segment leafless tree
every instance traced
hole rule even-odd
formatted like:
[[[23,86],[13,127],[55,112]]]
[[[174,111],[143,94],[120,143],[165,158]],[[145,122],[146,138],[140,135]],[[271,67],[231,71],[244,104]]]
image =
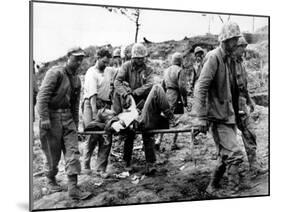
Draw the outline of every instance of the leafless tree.
[[[104,7],[110,12],[112,12],[120,14],[126,16],[130,21],[134,22],[136,28],[135,35],[135,43],[137,42],[138,38],[138,34],[140,25],[139,21],[140,15],[140,9],[130,9],[118,7]]]

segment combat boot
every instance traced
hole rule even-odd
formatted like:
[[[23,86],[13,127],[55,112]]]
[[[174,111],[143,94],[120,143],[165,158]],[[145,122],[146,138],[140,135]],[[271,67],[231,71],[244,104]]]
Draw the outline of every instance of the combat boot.
[[[262,169],[262,168],[260,164],[260,162],[259,164],[256,157],[256,153],[252,154],[248,159],[249,159],[249,163],[250,169],[249,174],[251,179],[254,179],[260,175],[262,175],[268,172],[266,171],[268,170]]]
[[[240,186],[240,181],[239,166],[237,165],[230,165],[229,169],[228,170],[228,187],[227,185],[228,191],[229,189],[232,193],[236,193],[240,189],[239,184]]]
[[[225,165],[221,165],[217,167],[216,168],[212,174],[210,182],[206,190],[207,193],[216,196],[221,196],[218,189],[220,188],[220,184],[219,184],[224,174],[226,169]]]
[[[90,161],[85,161],[84,166],[83,174],[90,175],[91,175],[92,171],[90,167]]]
[[[146,163],[145,170],[145,175],[148,176],[153,176],[157,171],[157,170],[154,163]]]
[[[61,186],[58,184],[57,183],[57,182],[55,177],[48,178],[47,176],[47,184],[49,191],[53,193],[54,192],[59,192],[63,190]]]
[[[84,200],[88,198],[89,196],[90,198],[91,193],[89,192],[84,192],[79,189],[77,185],[77,175],[68,175],[68,195],[71,199],[80,200]]]

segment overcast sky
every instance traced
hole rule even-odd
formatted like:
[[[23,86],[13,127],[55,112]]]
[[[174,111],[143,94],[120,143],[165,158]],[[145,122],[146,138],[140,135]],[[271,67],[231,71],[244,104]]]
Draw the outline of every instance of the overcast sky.
[[[110,43],[114,46],[124,45],[129,44],[134,42],[135,30],[135,26],[133,22],[129,20],[126,16],[109,12],[105,9],[101,7],[39,3],[34,3],[34,13],[33,17],[34,25],[33,31],[34,41],[34,59],[39,62],[46,62],[57,58],[64,55],[68,49],[74,46],[80,46],[83,48],[93,45],[101,45]],[[222,23],[217,15],[209,15],[203,16],[199,13],[176,12],[152,10],[141,10],[140,17],[140,21],[139,42],[144,37],[151,41],[158,42],[169,40],[180,40],[187,36],[202,35],[208,32],[209,21],[210,23],[210,32],[214,34],[218,34],[220,30]],[[241,31],[247,31],[252,32],[253,28],[253,17],[249,16],[231,16],[231,20],[239,24]],[[254,22],[254,28],[256,29],[268,24],[268,18],[255,17]],[[228,16],[221,15],[222,19],[226,21]]]

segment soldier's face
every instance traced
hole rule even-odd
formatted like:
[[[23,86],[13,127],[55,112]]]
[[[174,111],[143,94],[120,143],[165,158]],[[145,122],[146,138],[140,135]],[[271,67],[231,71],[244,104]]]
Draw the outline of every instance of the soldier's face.
[[[68,60],[68,65],[73,72],[76,72],[76,71],[80,66],[82,62],[84,57],[82,56],[75,56],[71,55]],[[72,73],[74,74],[76,73]]]
[[[238,57],[242,57],[245,51],[245,46],[238,46],[235,51],[234,54],[234,55]]]
[[[203,53],[200,52],[195,54],[195,58],[197,62],[201,62],[203,58]]]
[[[140,66],[144,65],[145,61],[145,58],[133,58],[133,62],[138,66]]]
[[[226,41],[225,44],[226,49],[229,53],[233,53],[236,49],[237,47],[237,43],[239,38],[237,37],[233,37],[235,38],[232,38]]]
[[[111,59],[106,56],[101,58],[98,60],[98,65],[100,70],[104,70],[109,64],[110,60]]]

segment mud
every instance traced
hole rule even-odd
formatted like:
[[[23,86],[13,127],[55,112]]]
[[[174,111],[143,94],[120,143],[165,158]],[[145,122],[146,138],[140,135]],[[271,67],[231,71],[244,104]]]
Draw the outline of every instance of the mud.
[[[254,180],[247,181],[247,186],[242,186],[238,192],[234,193],[226,189],[226,178],[223,179],[222,186],[222,193],[218,196],[206,194],[205,190],[210,180],[210,174],[216,163],[217,158],[214,143],[210,134],[199,136],[198,144],[192,147],[190,133],[179,133],[178,140],[179,150],[171,150],[172,141],[173,135],[166,134],[161,144],[160,151],[157,152],[157,171],[154,176],[145,176],[143,173],[145,165],[144,153],[142,149],[142,145],[141,136],[136,139],[133,156],[133,167],[128,176],[124,178],[120,178],[120,174],[124,174],[124,169],[122,165],[122,151],[123,143],[116,136],[113,146],[108,169],[110,176],[104,179],[96,175],[94,169],[94,164],[96,157],[96,151],[92,158],[92,163],[93,173],[90,175],[83,174],[79,176],[79,185],[81,189],[93,193],[89,199],[82,201],[78,201],[70,200],[67,195],[67,183],[64,171],[64,160],[60,162],[57,178],[59,183],[64,189],[62,192],[50,193],[46,187],[46,183],[43,172],[44,157],[40,147],[40,142],[38,138],[38,122],[36,122],[34,127],[35,133],[35,143],[33,147],[33,170],[35,175],[33,178],[33,187],[34,209],[66,208],[92,206],[106,206],[142,203],[151,203],[177,201],[202,200],[231,197],[253,196],[262,195],[268,195],[268,173],[260,175]],[[255,128],[257,136],[258,150],[257,152],[259,161],[264,169],[268,170],[268,108],[256,105],[256,109],[252,116],[255,121]],[[190,122],[190,116],[184,115],[181,119],[183,125],[177,126],[180,128]],[[243,148],[240,132],[238,132],[238,142]],[[84,143],[80,142],[80,149],[82,153]],[[247,161],[243,164],[248,167]]]

